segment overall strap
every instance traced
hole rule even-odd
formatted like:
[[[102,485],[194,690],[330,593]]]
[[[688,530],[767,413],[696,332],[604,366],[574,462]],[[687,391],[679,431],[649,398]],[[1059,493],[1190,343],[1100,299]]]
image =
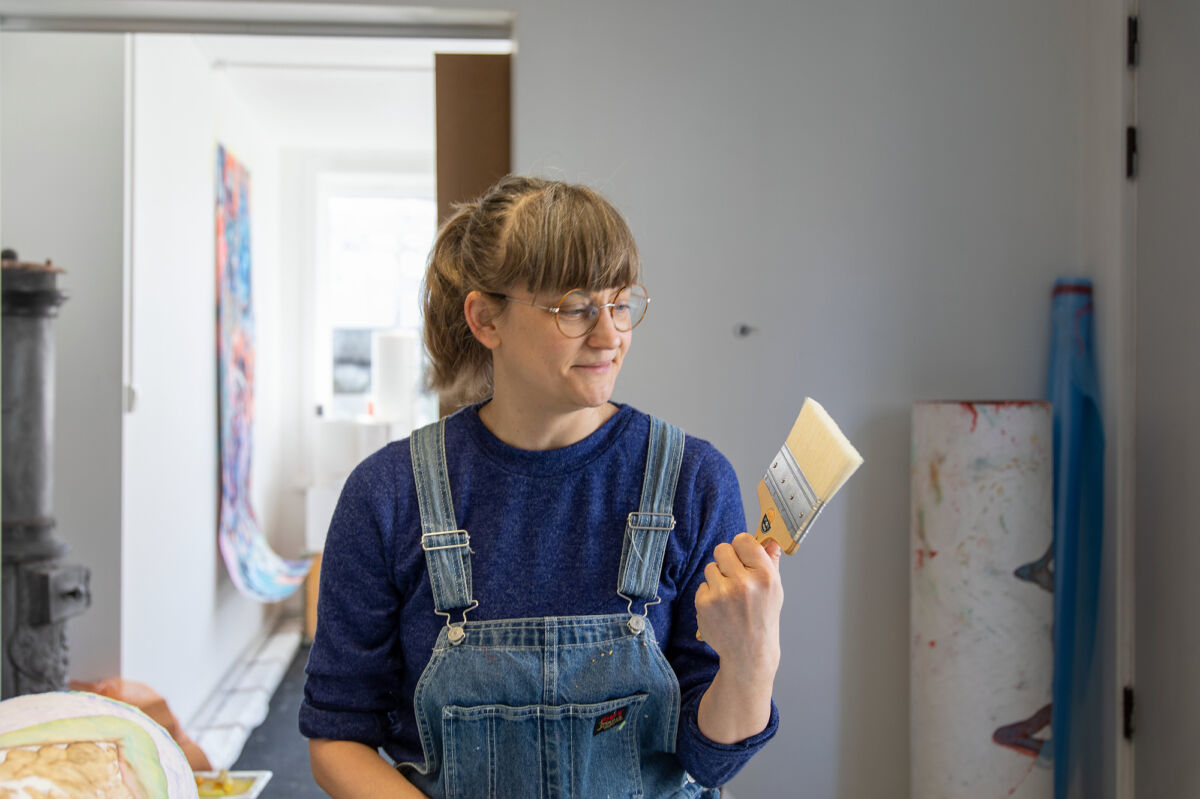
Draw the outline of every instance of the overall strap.
[[[666,542],[676,523],[672,511],[684,446],[684,433],[680,428],[651,416],[648,452],[639,509],[628,515],[618,576],[618,593],[629,601],[631,610],[635,598],[648,600],[647,607],[660,601],[657,594]]]
[[[470,609],[478,605],[472,598],[472,587],[469,536],[466,530],[458,529],[455,519],[445,454],[445,419],[413,431],[410,441],[412,463],[422,527],[421,544],[425,554],[436,612],[449,618],[450,611]]]

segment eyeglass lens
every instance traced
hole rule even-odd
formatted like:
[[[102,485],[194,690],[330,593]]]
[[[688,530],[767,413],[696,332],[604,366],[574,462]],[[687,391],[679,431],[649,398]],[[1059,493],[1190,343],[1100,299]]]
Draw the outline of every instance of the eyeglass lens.
[[[584,290],[574,290],[563,297],[559,304],[559,310],[555,317],[561,332],[570,337],[579,337],[585,335],[595,328],[601,308],[609,308],[612,315],[614,326],[619,331],[629,331],[641,321],[647,311],[648,297],[646,290],[640,284],[635,284],[620,291],[611,303],[598,305],[594,296]]]

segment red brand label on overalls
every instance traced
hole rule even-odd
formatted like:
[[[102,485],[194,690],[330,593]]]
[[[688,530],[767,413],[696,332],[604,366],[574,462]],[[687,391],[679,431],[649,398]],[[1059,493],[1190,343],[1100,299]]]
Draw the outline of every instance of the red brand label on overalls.
[[[627,707],[622,707],[598,718],[595,724],[593,734],[597,735],[603,732],[613,729],[618,729],[624,725],[626,719]]]

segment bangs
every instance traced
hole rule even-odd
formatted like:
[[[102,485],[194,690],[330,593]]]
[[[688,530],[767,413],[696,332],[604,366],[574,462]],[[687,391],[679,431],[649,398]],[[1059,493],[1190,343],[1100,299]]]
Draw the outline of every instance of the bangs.
[[[551,184],[542,191],[526,197],[514,210],[505,236],[506,244],[501,277],[509,285],[523,285],[533,292],[565,292],[578,287],[593,291],[624,286],[639,281],[641,276],[640,259],[631,231],[616,209],[597,193],[585,187]]]

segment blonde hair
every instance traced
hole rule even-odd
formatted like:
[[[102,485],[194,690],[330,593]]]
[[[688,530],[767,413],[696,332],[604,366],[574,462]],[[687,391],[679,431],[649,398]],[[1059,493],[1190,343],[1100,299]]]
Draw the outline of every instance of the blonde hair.
[[[474,338],[464,317],[464,300],[471,290],[501,295],[518,286],[535,293],[583,288],[594,290],[624,286],[640,280],[640,259],[631,231],[617,210],[600,194],[585,186],[528,177],[506,176],[476,200],[456,206],[454,214],[441,227],[432,249],[424,280],[424,341],[430,356],[429,385],[455,406],[484,399],[492,393],[492,363],[490,351]]]

